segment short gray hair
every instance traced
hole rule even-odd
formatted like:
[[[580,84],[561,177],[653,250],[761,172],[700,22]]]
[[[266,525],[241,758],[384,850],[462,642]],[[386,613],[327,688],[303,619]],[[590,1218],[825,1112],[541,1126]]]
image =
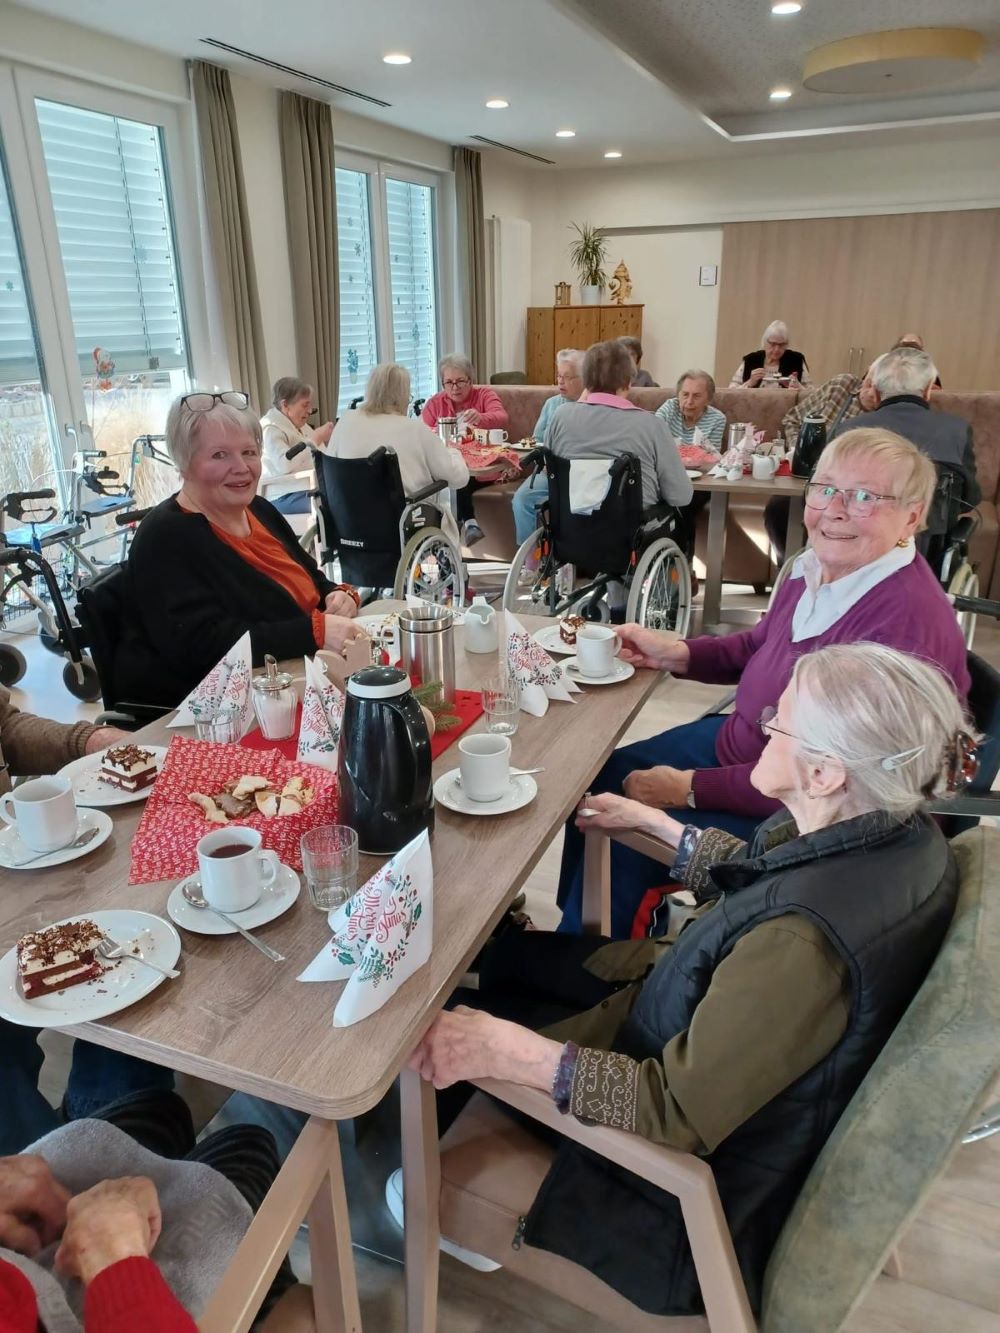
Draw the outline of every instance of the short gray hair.
[[[282,402],[291,403],[307,395],[311,398],[314,391],[312,385],[298,377],[289,376],[280,378],[273,384],[272,395],[272,405],[280,410]]]
[[[218,401],[209,411],[195,412],[188,408],[182,396],[174,401],[168,412],[165,430],[167,451],[181,475],[185,475],[200,444],[200,434],[203,426],[208,418],[225,423],[231,430],[244,433],[251,438],[260,451],[262,443],[262,428],[259,418],[252,408],[241,409]]]
[[[883,398],[907,394],[922,395],[938,376],[938,371],[932,359],[925,351],[909,346],[898,346],[880,356],[873,365],[871,373],[871,382]]]
[[[789,340],[789,335],[788,328],[785,322],[781,320],[773,320],[765,329],[762,335],[761,342],[762,347],[770,338],[776,338],[787,343]]]
[[[683,372],[678,378],[676,385],[676,392],[678,395],[685,381],[689,379],[698,379],[702,380],[706,383],[709,393],[710,399],[714,397],[716,390],[716,384],[711,374],[705,370],[697,369],[690,369]]]
[[[469,358],[463,354],[457,353],[450,353],[441,358],[438,368],[439,372],[439,377],[443,380],[446,369],[450,368],[459,371],[473,382],[475,381],[475,370],[473,364]]]
[[[409,370],[396,363],[380,363],[373,368],[367,380],[365,398],[360,410],[369,415],[379,415],[392,414],[405,416],[409,405],[411,384]]]
[[[565,348],[560,350],[556,353],[555,360],[557,368],[561,364],[572,364],[578,375],[582,374],[582,366],[585,355],[585,351],[574,348]]]
[[[792,677],[794,696],[793,726],[802,747],[808,754],[832,756],[843,764],[848,773],[847,810],[883,810],[905,821],[927,800],[946,794],[949,762],[966,724],[953,684],[936,667],[910,654],[879,644],[866,642],[850,645],[833,645],[798,658]]]

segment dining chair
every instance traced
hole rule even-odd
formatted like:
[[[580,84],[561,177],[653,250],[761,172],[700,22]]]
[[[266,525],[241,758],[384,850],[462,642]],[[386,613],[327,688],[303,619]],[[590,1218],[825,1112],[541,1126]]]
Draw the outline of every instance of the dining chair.
[[[487,1079],[441,1141],[441,1233],[590,1312],[610,1326],[645,1333],[661,1329],[718,1333],[837,1333],[881,1270],[892,1272],[897,1241],[960,1146],[965,1127],[1000,1067],[997,1037],[1000,1008],[1000,831],[980,826],[961,835],[952,843],[962,878],[958,902],[947,936],[922,986],[821,1151],[775,1245],[765,1276],[761,1311],[751,1311],[710,1167],[706,1160],[647,1142],[636,1136],[562,1115],[545,1093]],[[571,1139],[660,1186],[680,1200],[705,1305],[705,1317],[665,1318],[643,1313],[587,1271],[566,1260],[514,1240],[552,1162],[555,1149],[527,1126],[528,1116],[552,1134]],[[590,919],[600,920],[601,902],[607,901],[608,837],[595,830],[586,835],[606,844],[591,853],[591,889]],[[513,1120],[498,1102],[522,1113]]]

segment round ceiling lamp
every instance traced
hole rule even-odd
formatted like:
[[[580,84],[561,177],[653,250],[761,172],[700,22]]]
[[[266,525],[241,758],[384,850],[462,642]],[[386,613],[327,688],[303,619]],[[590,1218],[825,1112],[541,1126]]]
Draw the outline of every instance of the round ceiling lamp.
[[[837,41],[815,49],[806,58],[803,74],[803,85],[812,91],[828,93],[876,95],[891,92],[912,92],[955,81],[970,74],[981,60],[986,44],[982,35],[974,30],[954,28],[920,28],[865,34]]]

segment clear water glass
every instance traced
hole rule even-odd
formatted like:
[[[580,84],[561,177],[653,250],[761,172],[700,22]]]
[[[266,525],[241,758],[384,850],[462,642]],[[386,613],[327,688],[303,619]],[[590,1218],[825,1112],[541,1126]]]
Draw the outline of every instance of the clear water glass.
[[[225,704],[213,713],[200,716],[195,718],[195,733],[198,740],[224,744],[234,744],[240,739],[239,726],[239,710],[236,704]]]
[[[520,701],[518,685],[514,678],[506,673],[485,681],[482,692],[482,700],[488,733],[499,735],[514,735],[518,730]]]
[[[325,825],[311,829],[302,836],[300,844],[303,864],[310,900],[317,909],[327,912],[344,904],[356,892],[358,873],[358,839],[356,831],[348,826],[338,825]]]

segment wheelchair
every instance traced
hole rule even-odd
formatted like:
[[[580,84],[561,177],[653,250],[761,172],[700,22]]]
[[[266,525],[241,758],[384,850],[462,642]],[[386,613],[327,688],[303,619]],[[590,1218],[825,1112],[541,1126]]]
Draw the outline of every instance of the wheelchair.
[[[413,597],[443,605],[463,606],[465,595],[465,569],[458,544],[444,531],[445,511],[431,499],[448,486],[446,482],[435,480],[408,497],[403,490],[397,454],[383,446],[365,459],[341,459],[313,449],[317,486],[320,563],[324,566],[338,560],[341,580],[378,593],[390,589],[394,599]]]
[[[570,460],[539,448],[524,461],[549,477],[549,499],[541,510],[541,526],[521,545],[510,567],[504,589],[503,608],[515,612],[560,616],[570,611],[592,621],[612,618],[607,596],[610,583],[621,582],[627,591],[624,619],[651,628],[687,634],[691,613],[691,578],[688,562],[677,540],[684,530],[681,514],[669,505],[657,506],[655,510],[643,513],[641,467],[636,455],[624,454],[611,461],[609,492],[600,507],[590,515],[573,514],[569,500]]]

